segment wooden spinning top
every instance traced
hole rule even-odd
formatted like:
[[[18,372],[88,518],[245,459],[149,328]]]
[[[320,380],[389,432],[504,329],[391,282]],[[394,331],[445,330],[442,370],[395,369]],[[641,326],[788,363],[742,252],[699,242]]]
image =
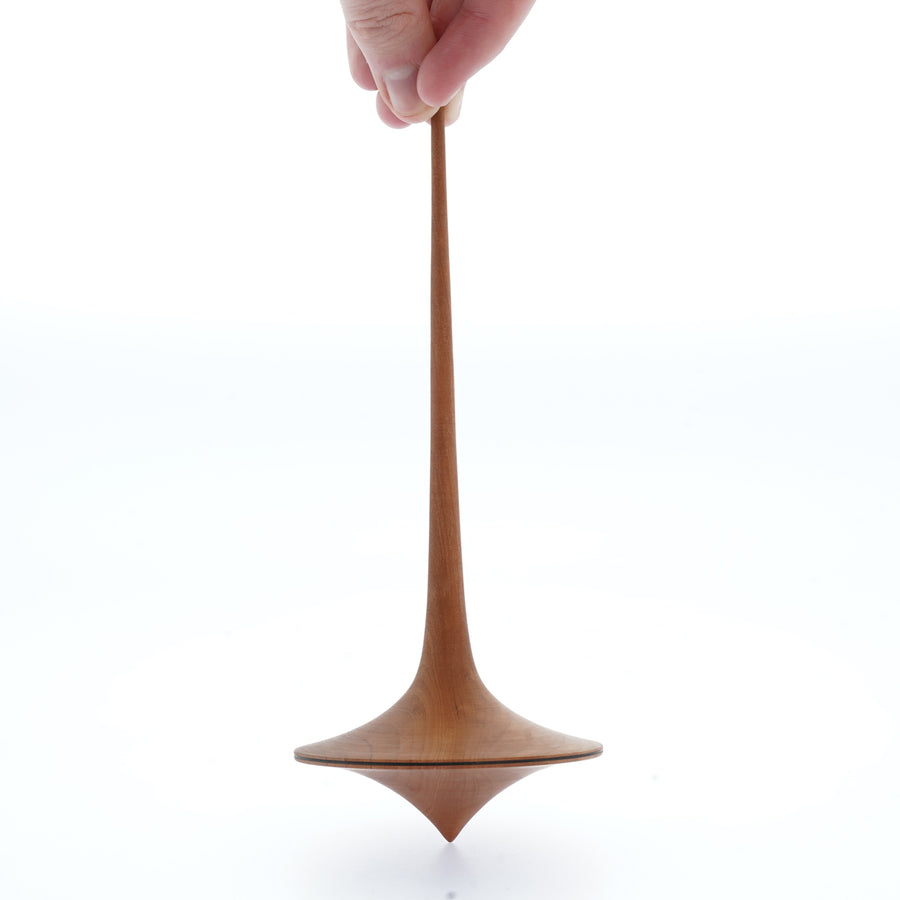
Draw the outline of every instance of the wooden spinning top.
[[[296,748],[295,759],[305,763],[350,769],[378,781],[404,797],[426,815],[449,842],[484,804],[510,784],[547,765],[593,758],[602,754],[602,744],[546,729],[510,711],[489,692],[478,675],[470,647],[463,588],[456,450],[443,109],[432,120],[431,420],[430,517],[428,582],[425,636],[421,660],[411,687],[391,708],[367,724],[334,738]]]

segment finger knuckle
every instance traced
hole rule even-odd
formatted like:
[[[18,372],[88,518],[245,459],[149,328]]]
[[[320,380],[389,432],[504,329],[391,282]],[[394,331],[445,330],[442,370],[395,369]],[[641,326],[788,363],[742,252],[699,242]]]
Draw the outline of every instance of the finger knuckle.
[[[396,11],[385,5],[350,17],[347,23],[351,32],[356,40],[362,44],[395,40],[402,37],[413,26],[416,17],[409,11]]]

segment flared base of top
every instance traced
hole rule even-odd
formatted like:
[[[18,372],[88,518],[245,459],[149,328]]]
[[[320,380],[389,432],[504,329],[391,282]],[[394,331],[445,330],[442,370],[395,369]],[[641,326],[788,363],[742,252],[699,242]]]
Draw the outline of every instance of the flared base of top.
[[[603,747],[600,743],[545,728],[511,711],[490,694],[475,674],[458,690],[448,690],[447,685],[430,685],[427,679],[418,679],[395,705],[367,724],[341,735],[297,748],[294,757],[304,763],[362,769],[448,767],[452,768],[538,766],[588,759],[601,755]]]
[[[295,758],[301,762],[349,769],[381,783],[405,798],[429,819],[449,842],[454,839],[475,813],[502,790],[531,773],[549,765],[599,757],[603,748],[599,743],[544,728],[512,712],[489,693],[473,671],[465,681],[452,687],[420,676],[402,698],[386,712],[365,725],[341,735],[295,749]]]

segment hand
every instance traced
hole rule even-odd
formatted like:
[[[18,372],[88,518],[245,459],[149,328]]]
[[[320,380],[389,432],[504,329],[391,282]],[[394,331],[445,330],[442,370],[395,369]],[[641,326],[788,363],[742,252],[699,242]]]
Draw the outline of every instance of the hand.
[[[394,128],[430,119],[439,107],[449,105],[445,120],[450,123],[458,116],[462,89],[469,78],[498,55],[518,28],[533,5],[535,0],[341,0],[347,26],[349,64],[353,79],[364,89],[378,91],[377,110],[383,121]]]

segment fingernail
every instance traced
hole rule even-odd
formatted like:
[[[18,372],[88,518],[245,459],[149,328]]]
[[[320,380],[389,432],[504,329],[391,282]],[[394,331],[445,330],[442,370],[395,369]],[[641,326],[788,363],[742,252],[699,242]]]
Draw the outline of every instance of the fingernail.
[[[419,96],[417,89],[418,68],[412,65],[408,65],[386,72],[383,77],[387,98],[390,106],[397,115],[403,117],[414,117],[428,109]]]
[[[457,121],[460,115],[463,100],[464,88],[461,88],[453,98],[449,102],[446,106],[445,113],[445,124],[449,126]]]

